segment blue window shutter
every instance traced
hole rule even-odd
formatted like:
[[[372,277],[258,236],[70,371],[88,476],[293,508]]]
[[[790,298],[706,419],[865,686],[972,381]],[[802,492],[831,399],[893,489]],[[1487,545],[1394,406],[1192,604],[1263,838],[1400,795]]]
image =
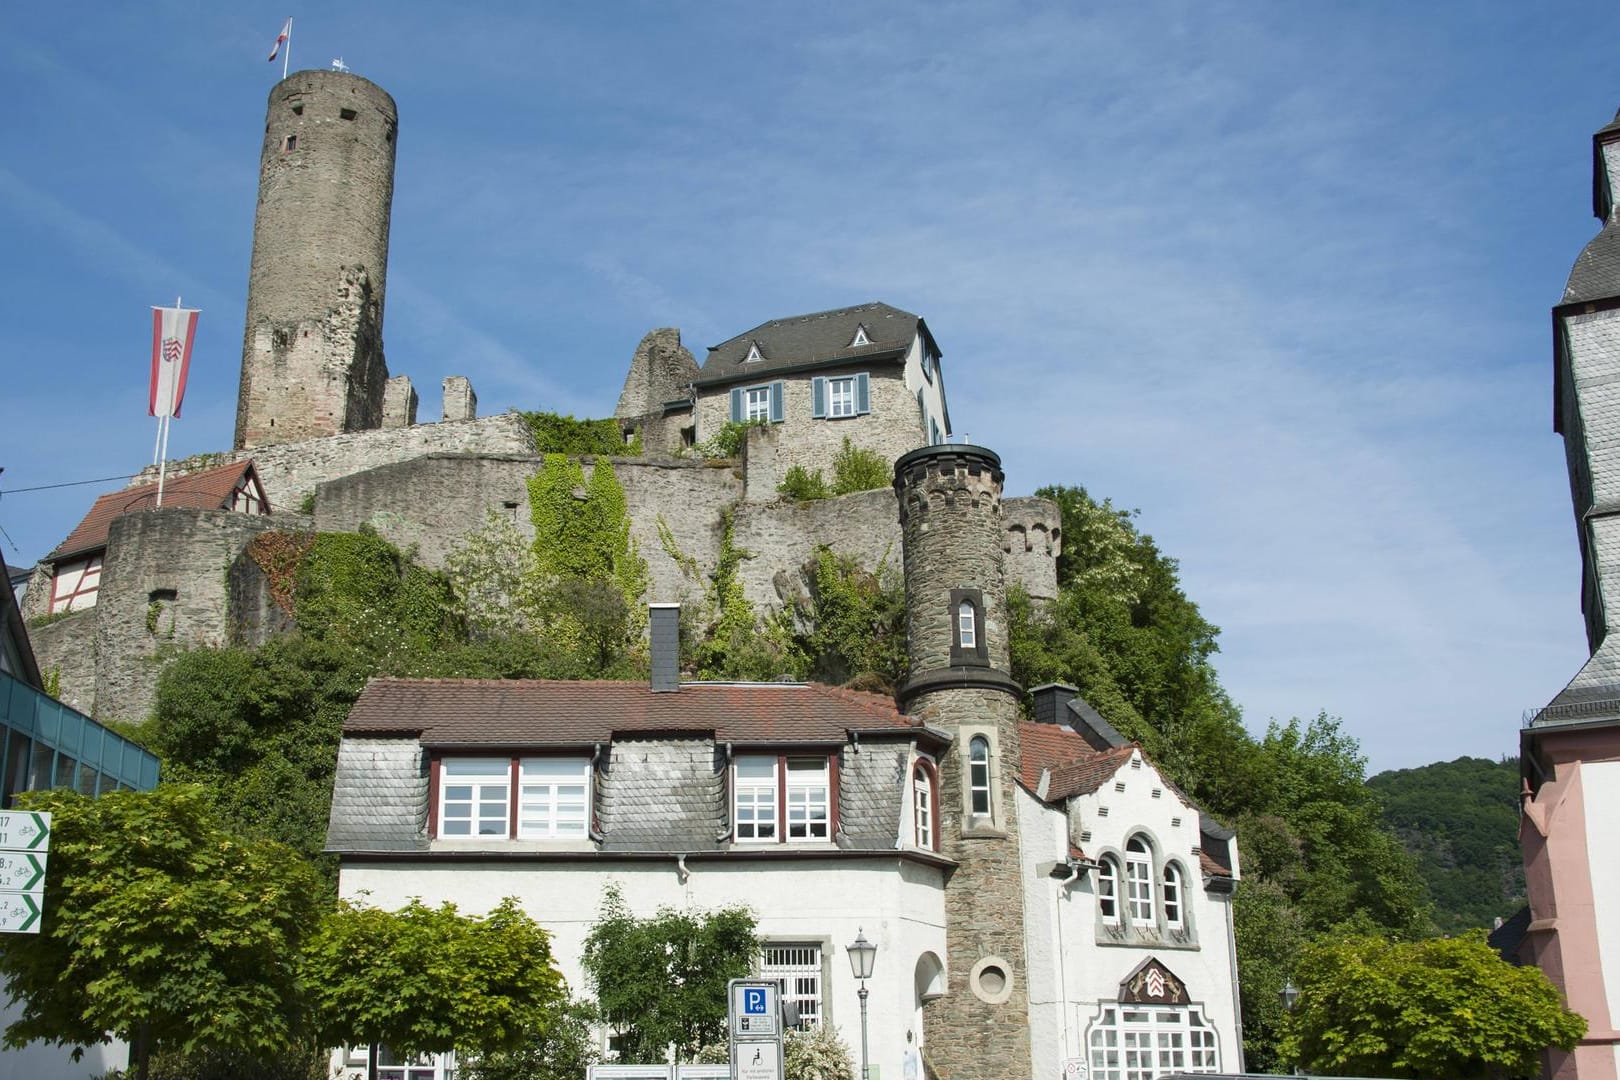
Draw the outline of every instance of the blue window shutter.
[[[730,418],[732,423],[740,423],[743,419],[743,391],[739,388],[735,388],[730,391]]]
[[[781,381],[776,381],[769,384],[769,414],[771,422],[783,422],[785,415],[784,401],[785,391],[785,384]]]
[[[826,384],[827,380],[823,377],[812,377],[812,418],[823,418],[827,417],[826,394]]]
[[[870,413],[869,392],[869,375],[863,372],[856,376],[856,415],[864,415]]]

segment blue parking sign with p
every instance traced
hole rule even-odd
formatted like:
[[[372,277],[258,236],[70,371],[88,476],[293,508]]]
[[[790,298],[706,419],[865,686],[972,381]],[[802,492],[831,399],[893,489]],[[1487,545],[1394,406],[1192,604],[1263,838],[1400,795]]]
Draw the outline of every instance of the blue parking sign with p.
[[[744,1004],[743,1011],[745,1015],[765,1015],[767,1011],[766,992],[764,988],[751,988],[744,988]]]

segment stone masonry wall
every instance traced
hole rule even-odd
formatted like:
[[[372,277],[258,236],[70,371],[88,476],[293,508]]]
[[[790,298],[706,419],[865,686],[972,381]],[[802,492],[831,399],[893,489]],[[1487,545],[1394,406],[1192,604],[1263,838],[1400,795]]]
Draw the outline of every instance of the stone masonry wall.
[[[433,453],[475,452],[493,454],[532,454],[534,441],[526,421],[517,413],[504,413],[476,420],[416,425],[404,428],[357,432],[337,436],[217,454],[207,454],[168,464],[170,476],[252,457],[274,511],[297,511],[320,484],[387,464],[408,461]],[[156,482],[156,469],[150,466],[135,477],[131,484]]]
[[[93,607],[29,628],[28,634],[42,673],[47,675],[54,672],[60,680],[60,700],[89,716],[94,706],[97,659],[96,642],[98,607]]]
[[[942,1080],[1024,1080],[1031,1075],[1027,973],[1018,828],[1013,802],[1018,746],[1019,693],[1009,677],[1000,467],[995,455],[978,447],[940,446],[897,462],[895,484],[900,503],[911,672],[902,704],[910,713],[957,736],[941,763],[941,835],[943,852],[959,863],[946,885],[948,993],[924,1007],[927,1052]],[[980,589],[984,606],[981,631],[988,646],[988,667],[951,666],[953,589]],[[965,785],[971,741],[981,734],[989,741],[992,783],[989,814],[970,814]],[[949,676],[949,683],[928,683],[930,677]]]
[[[820,470],[830,483],[832,461],[847,436],[856,447],[876,452],[889,461],[925,444],[926,437],[915,397],[906,387],[903,366],[894,363],[817,371],[813,375],[832,377],[869,372],[869,414],[833,420],[812,418],[812,375],[781,374],[762,377],[761,384],[779,380],[784,383],[784,421],[751,431],[747,449],[750,501],[769,501],[776,497],[776,487],[791,465]],[[709,440],[729,421],[729,387],[700,389],[696,417],[698,442]]]
[[[163,663],[178,650],[204,645],[217,646],[228,643],[230,634],[226,576],[231,563],[257,533],[270,529],[309,530],[310,518],[291,514],[259,515],[180,508],[167,508],[123,515],[112,523],[97,608],[95,652],[97,661],[94,713],[99,719],[145,720]]]
[[[267,106],[244,333],[235,448],[286,442],[379,426],[386,371],[382,343],[397,117],[394,99],[371,82],[346,72],[313,70],[294,73],[271,89]]]

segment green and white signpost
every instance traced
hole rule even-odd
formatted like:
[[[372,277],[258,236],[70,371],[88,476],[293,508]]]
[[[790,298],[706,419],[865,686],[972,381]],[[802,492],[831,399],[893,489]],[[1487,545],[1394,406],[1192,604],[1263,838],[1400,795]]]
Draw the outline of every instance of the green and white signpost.
[[[51,814],[16,811],[0,811],[0,932],[17,933],[40,933],[51,822]]]

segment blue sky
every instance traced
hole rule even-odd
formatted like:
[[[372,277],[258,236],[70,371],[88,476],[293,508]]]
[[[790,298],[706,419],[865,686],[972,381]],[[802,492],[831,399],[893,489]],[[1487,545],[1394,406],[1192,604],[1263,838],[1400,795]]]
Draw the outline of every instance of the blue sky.
[[[1219,672],[1251,726],[1326,709],[1360,739],[1374,769],[1514,751],[1521,710],[1546,703],[1583,659],[1576,544],[1559,439],[1551,431],[1550,307],[1596,222],[1590,217],[1590,136],[1620,105],[1610,6],[1222,3],[929,4],[351,4],[294,14],[293,66],[324,67],[336,56],[395,95],[401,126],[385,334],[390,371],[411,375],[431,413],[443,375],[470,375],[485,413],[518,406],[608,416],[636,342],[649,327],[676,325],[694,352],[769,318],[880,298],[925,316],[941,345],[957,431],[1002,452],[1012,494],[1067,482],[1141,511],[1139,522],[1181,566],[1185,588],[1222,632]],[[10,268],[1,305],[13,330],[0,413],[0,541],[8,563],[27,563],[56,545],[105,485],[32,493],[11,489],[126,474],[151,461],[154,423],[144,415],[150,306],[183,297],[203,311],[184,417],[173,425],[171,456],[230,447],[264,103],[281,67],[264,59],[287,11],[264,4],[161,3],[14,9],[1,40],[0,242]]]

